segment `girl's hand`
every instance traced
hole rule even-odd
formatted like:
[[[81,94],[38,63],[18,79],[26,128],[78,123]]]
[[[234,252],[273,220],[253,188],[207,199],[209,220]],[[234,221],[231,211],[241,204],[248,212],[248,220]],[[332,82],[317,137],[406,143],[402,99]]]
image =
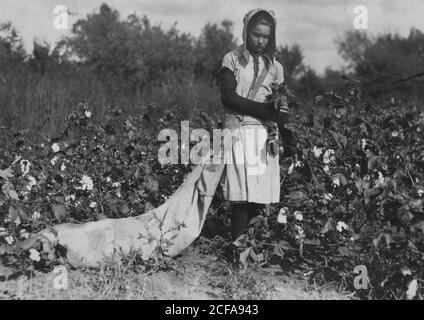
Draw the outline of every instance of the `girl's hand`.
[[[286,123],[288,123],[289,117],[289,110],[287,100],[288,99],[284,96],[282,95],[275,100],[274,101],[274,107],[277,112],[277,116],[279,120],[279,122]]]
[[[284,96],[282,95],[275,100],[274,101],[274,106],[276,110],[277,110],[279,114],[285,114],[289,112],[288,104],[287,102],[287,98]]]

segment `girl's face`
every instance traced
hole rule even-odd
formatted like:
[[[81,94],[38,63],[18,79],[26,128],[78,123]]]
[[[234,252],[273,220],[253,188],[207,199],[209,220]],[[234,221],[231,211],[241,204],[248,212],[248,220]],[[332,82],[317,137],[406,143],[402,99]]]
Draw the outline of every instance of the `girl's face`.
[[[247,37],[248,45],[250,49],[254,51],[254,53],[259,53],[263,51],[267,46],[269,42],[270,38],[271,31],[271,27],[267,25],[261,24],[257,24],[249,28],[249,29]]]

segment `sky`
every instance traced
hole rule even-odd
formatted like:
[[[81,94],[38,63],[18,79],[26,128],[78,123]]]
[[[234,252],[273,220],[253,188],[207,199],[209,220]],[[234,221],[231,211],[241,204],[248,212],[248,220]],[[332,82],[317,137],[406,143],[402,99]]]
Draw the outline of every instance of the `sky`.
[[[321,73],[329,66],[334,69],[340,68],[344,63],[338,53],[335,40],[348,30],[354,30],[355,6],[365,5],[368,12],[368,29],[364,30],[371,36],[384,32],[396,32],[404,36],[408,34],[411,27],[415,27],[424,32],[424,0],[264,0],[260,1],[254,0],[30,0],[0,0],[0,22],[11,21],[23,38],[27,51],[31,51],[34,38],[54,43],[69,33],[72,23],[99,9],[100,5],[104,2],[120,12],[122,19],[133,13],[147,16],[153,24],[158,24],[167,29],[177,22],[177,29],[198,36],[206,22],[219,23],[226,18],[234,22],[234,33],[240,44],[243,15],[252,8],[264,8],[274,10],[277,20],[277,44],[286,45],[299,44],[303,51],[305,63]],[[54,7],[62,4],[77,15],[69,16],[69,30],[56,30],[52,24],[55,18]]]

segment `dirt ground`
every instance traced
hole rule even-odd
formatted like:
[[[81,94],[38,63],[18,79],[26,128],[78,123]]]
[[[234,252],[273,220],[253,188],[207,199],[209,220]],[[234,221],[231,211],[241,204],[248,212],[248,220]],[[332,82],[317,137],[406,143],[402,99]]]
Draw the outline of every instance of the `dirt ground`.
[[[265,268],[249,266],[244,270],[234,270],[224,261],[220,261],[217,256],[201,254],[196,247],[190,247],[172,261],[169,270],[159,270],[152,272],[144,272],[138,273],[124,268],[117,271],[110,268],[105,268],[98,270],[67,270],[68,285],[66,290],[57,290],[54,286],[54,282],[57,275],[52,272],[48,273],[36,272],[34,277],[28,279],[23,276],[15,280],[0,282],[0,299],[146,299],[164,299],[177,300],[181,299],[208,300],[235,299],[296,300],[300,299],[331,300],[349,299],[353,296],[346,293],[338,293],[333,286],[317,287],[309,285],[302,274],[284,274],[278,266]]]

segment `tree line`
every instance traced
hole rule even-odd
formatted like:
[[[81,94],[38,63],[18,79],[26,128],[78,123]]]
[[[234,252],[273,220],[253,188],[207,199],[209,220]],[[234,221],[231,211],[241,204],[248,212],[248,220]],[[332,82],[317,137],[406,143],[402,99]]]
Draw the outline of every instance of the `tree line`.
[[[119,12],[103,3],[98,10],[77,21],[72,27],[71,34],[53,45],[35,40],[32,54],[25,51],[22,38],[10,22],[0,23],[0,105],[3,115],[1,124],[18,127],[28,127],[39,130],[50,130],[61,125],[65,115],[79,102],[84,101],[90,103],[101,118],[106,106],[115,105],[123,106],[134,112],[153,102],[164,108],[171,105],[178,105],[187,116],[199,110],[218,115],[221,107],[217,88],[219,67],[224,54],[237,46],[237,40],[232,30],[233,22],[226,20],[219,24],[207,23],[198,38],[178,30],[175,25],[167,30],[158,25],[152,25],[148,17],[134,14],[122,18]],[[321,76],[304,63],[304,56],[299,45],[279,45],[276,58],[284,65],[287,85],[304,101],[312,101],[313,96],[323,91],[343,89],[345,84],[342,77],[347,76],[361,81],[365,93],[371,98],[379,98],[387,95],[421,99],[424,77],[419,76],[417,66],[424,66],[424,33],[412,28],[408,37],[383,33],[371,39],[365,32],[347,32],[337,42],[339,50],[347,65],[339,71],[328,67]]]

